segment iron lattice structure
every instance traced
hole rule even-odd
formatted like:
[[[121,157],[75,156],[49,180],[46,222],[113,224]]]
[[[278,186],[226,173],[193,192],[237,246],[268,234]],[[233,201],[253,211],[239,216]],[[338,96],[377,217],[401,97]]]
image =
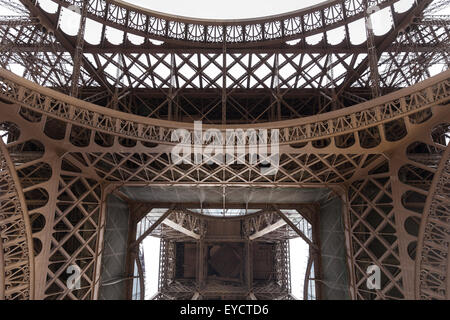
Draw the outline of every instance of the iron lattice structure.
[[[289,264],[289,243],[287,239],[300,236],[305,238],[311,246],[315,246],[312,240],[308,239],[303,231],[298,229],[299,219],[303,219],[300,213],[286,214],[274,209],[265,209],[249,215],[230,218],[241,222],[243,238],[228,238],[227,241],[239,241],[244,240],[245,249],[242,280],[234,282],[228,278],[222,282],[208,276],[206,264],[199,263],[208,255],[205,249],[209,244],[224,241],[219,237],[204,236],[209,221],[218,219],[195,213],[186,208],[174,210],[169,209],[157,220],[151,219],[142,230],[142,234],[129,246],[134,247],[140,244],[142,237],[150,235],[162,238],[161,239],[158,293],[151,299],[210,299],[214,297],[243,297],[247,299],[287,299],[292,298],[291,291]],[[197,265],[196,276],[191,280],[178,278],[176,274],[177,265],[176,248],[176,243],[183,243],[187,241],[195,241]],[[273,262],[270,266],[270,276],[265,280],[253,281],[253,251],[259,243],[270,246],[273,251]],[[141,284],[145,280],[143,275],[139,274]],[[290,221],[294,229],[285,221]],[[130,256],[129,259],[136,259],[136,256]],[[145,296],[142,289],[141,299]],[[300,206],[306,211],[307,206]]]
[[[407,12],[397,13],[395,1],[334,0],[297,12],[260,19],[232,21],[199,21],[160,14],[112,0],[55,0],[56,13],[45,12],[34,0],[0,1],[16,15],[0,17],[0,132],[3,138],[0,142],[0,298],[95,299],[99,296],[107,195],[121,186],[212,186],[329,188],[343,200],[351,299],[450,299],[448,256],[450,239],[449,204],[449,151],[450,127],[449,18],[436,13],[449,3],[442,1],[417,0]],[[193,120],[203,120],[205,130],[219,123],[221,130],[238,127],[245,129],[280,129],[280,168],[274,176],[261,175],[260,164],[174,164],[170,156],[172,133],[178,128],[194,131]],[[377,36],[368,32],[366,42],[356,45],[352,43],[351,23],[367,19],[367,8],[374,5],[391,12],[393,27],[385,35]],[[71,5],[78,6],[82,15],[78,36],[68,36],[58,25],[61,12]],[[380,266],[383,282],[381,290],[371,291],[366,289],[367,265]],[[67,287],[67,268],[75,262],[81,269],[81,287],[75,291]],[[85,28],[92,20],[102,24],[97,45],[84,40]],[[333,45],[330,31],[341,30],[343,41]],[[120,43],[111,43],[111,29],[122,36]],[[19,76],[7,71],[18,67],[24,70]],[[431,68],[438,68],[441,73],[431,78]],[[311,37],[319,37],[319,42],[311,44]]]

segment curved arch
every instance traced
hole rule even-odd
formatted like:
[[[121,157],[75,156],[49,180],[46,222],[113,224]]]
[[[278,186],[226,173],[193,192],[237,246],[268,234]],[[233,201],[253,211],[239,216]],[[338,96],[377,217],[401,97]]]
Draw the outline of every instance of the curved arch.
[[[282,14],[250,19],[199,19],[180,16],[163,13],[144,8],[118,0],[91,0],[87,9],[87,17],[105,25],[129,33],[144,37],[170,42],[187,43],[192,46],[198,46],[221,47],[225,42],[230,47],[242,45],[259,45],[263,43],[278,43],[303,38],[337,28],[356,20],[364,18],[365,14],[365,6],[353,0],[331,0],[305,8]],[[378,0],[377,5],[382,9],[391,5],[397,1],[393,0]],[[68,7],[74,3],[69,0],[53,0],[63,7]],[[30,3],[36,4],[36,0],[31,0]]]
[[[441,299],[446,300],[450,299],[450,269],[449,265],[450,227],[450,195],[448,192],[448,185],[450,181],[450,148],[447,147],[434,178],[430,190],[425,207],[419,233],[416,261],[416,299]]]
[[[27,207],[20,183],[7,149],[1,138],[0,140],[0,183],[2,186],[2,197],[0,201],[0,229],[2,232],[2,239],[3,243],[1,247],[3,259],[3,271],[2,276],[4,283],[3,294],[6,299],[34,299],[34,269],[33,242],[31,234],[31,227],[28,215]]]
[[[387,95],[353,106],[319,115],[289,120],[256,124],[226,125],[215,126],[211,125],[203,125],[203,130],[217,128],[223,132],[227,129],[278,129],[280,133],[279,144],[282,145],[326,138],[375,127],[379,125],[414,113],[421,110],[425,110],[437,104],[445,104],[450,98],[450,69],[411,87],[402,89]],[[172,133],[177,129],[184,129],[190,132],[194,132],[194,124],[149,118],[117,111],[86,102],[38,85],[6,70],[0,68],[0,82],[3,86],[0,96],[25,108],[44,114],[56,119],[118,136],[157,143],[176,144],[171,141]]]

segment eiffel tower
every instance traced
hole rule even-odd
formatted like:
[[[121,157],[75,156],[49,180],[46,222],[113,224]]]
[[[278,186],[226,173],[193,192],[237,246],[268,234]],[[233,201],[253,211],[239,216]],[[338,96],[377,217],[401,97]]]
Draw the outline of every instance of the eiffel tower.
[[[450,70],[450,29],[449,2],[445,0],[330,0],[292,12],[247,19],[198,19],[153,11],[127,1],[103,0],[0,0],[0,300],[209,299],[361,300],[408,299],[450,300]],[[384,16],[383,32],[375,28],[379,16]],[[173,155],[177,145],[183,151],[178,161]]]

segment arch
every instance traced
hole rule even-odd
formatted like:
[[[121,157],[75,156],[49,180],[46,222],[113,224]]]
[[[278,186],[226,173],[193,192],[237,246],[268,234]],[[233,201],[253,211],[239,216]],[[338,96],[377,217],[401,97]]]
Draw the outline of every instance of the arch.
[[[1,258],[2,256],[3,270],[4,286],[1,290],[5,298],[10,299],[34,299],[34,269],[33,242],[31,232],[31,228],[26,203],[18,177],[5,145],[0,138],[0,184],[7,197],[2,197],[2,210],[1,215],[3,218],[0,222],[0,229],[2,232],[2,239],[10,239],[14,238],[15,241],[4,241],[1,247],[2,251]],[[10,255],[14,255],[13,259]]]
[[[447,147],[431,186],[424,210],[422,222],[420,226],[418,241],[416,260],[416,299],[439,299],[446,300],[450,299],[449,255],[450,237],[450,210],[448,210],[450,201],[450,194],[448,194],[448,184],[450,180],[450,148]]]
[[[372,148],[378,145],[381,141],[380,125],[404,117],[422,110],[428,110],[430,107],[448,100],[450,89],[450,69],[411,87],[404,88],[374,100],[367,101],[341,110],[332,111],[324,114],[302,118],[257,124],[231,125],[220,126],[220,130],[233,129],[278,129],[280,133],[280,145],[294,144],[316,140],[321,140],[349,133],[358,132],[361,146],[365,148]],[[149,118],[110,109],[68,96],[50,89],[42,87],[23,78],[19,77],[4,69],[0,69],[0,82],[7,88],[0,93],[5,99],[18,104],[23,108],[29,109],[48,116],[45,127],[49,136],[56,139],[63,139],[65,132],[65,126],[69,123],[124,138],[171,145],[176,144],[171,140],[172,132],[177,129],[186,129],[192,133],[194,129],[194,124]],[[36,104],[29,104],[28,99],[32,96],[38,96]],[[388,105],[396,109],[388,113],[383,112]],[[203,130],[218,127],[213,125],[203,125]],[[50,122],[60,125],[54,127],[48,126]],[[49,105],[59,106],[50,109]],[[399,98],[401,103],[395,103]],[[21,91],[20,95],[15,92]]]
[[[364,18],[366,12],[362,6],[355,6],[354,1],[338,0],[331,0],[301,9],[285,13],[258,18],[240,19],[203,19],[184,17],[155,11],[120,1],[104,0],[102,4],[90,3],[87,12],[87,17],[106,26],[128,34],[144,37],[148,41],[161,41],[171,43],[179,43],[199,46],[220,47],[224,41],[231,47],[238,47],[243,44],[253,46],[263,43],[277,43],[300,39],[330,31],[343,25]],[[382,9],[396,2],[392,0],[383,0],[378,2],[378,6]],[[64,8],[73,4],[70,0],[53,0]]]

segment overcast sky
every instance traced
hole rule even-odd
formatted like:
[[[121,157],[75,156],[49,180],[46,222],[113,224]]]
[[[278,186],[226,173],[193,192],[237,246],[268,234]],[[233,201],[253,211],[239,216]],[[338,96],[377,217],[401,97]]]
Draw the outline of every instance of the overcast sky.
[[[230,0],[222,1],[200,0],[166,0],[162,1],[158,0],[130,0],[123,2],[128,2],[139,6],[162,12],[178,15],[198,18],[217,19],[235,19],[259,17],[278,14],[296,10],[320,3],[326,0],[279,0],[275,1],[259,0]]]

